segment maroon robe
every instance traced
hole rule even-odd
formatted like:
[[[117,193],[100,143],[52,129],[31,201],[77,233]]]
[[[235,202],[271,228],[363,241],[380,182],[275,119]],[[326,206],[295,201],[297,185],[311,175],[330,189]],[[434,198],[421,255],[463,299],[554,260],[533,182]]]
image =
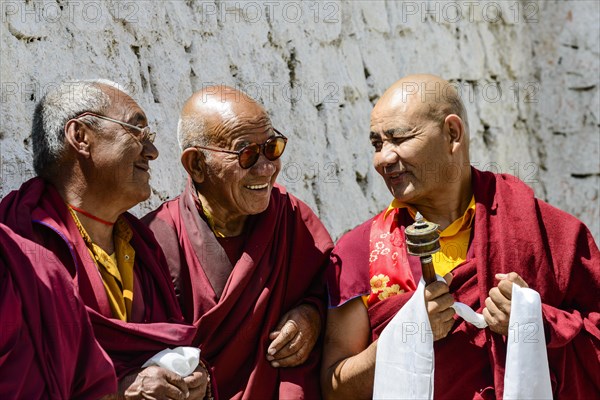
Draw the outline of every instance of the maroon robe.
[[[481,312],[490,289],[497,285],[496,273],[517,272],[531,288],[539,292],[543,303],[542,308],[552,386],[555,399],[600,398],[600,370],[598,362],[600,355],[600,296],[600,253],[589,231],[580,221],[534,197],[532,190],[514,176],[494,174],[473,169],[472,184],[476,202],[476,212],[471,242],[465,262],[453,270],[454,278],[449,289],[456,301],[460,301]],[[506,347],[506,337],[494,333],[487,329],[481,330],[458,318],[447,337],[435,342],[435,392],[437,398],[502,398]],[[331,256],[332,267],[328,272],[331,306],[336,307],[355,297],[369,292],[369,238],[370,220],[341,238]],[[405,293],[381,301],[368,310],[374,341],[396,313],[410,298],[411,293]],[[405,227],[414,222],[404,209],[399,215],[401,226]],[[411,267],[420,263],[416,257],[408,256]]]
[[[0,224],[0,399],[95,399],[117,392],[117,382],[112,363],[95,338],[83,302],[77,293],[69,276],[57,259],[45,249],[36,244],[17,235],[5,226]]]
[[[40,244],[52,252],[67,268],[86,306],[97,340],[112,359],[119,379],[141,368],[142,364],[156,353],[166,348],[190,344],[195,334],[195,328],[185,323],[177,302],[163,254],[151,231],[136,218],[128,213],[123,214],[133,232],[131,244],[135,251],[134,282],[134,294],[131,321],[126,322],[113,318],[110,307],[100,274],[67,207],[55,188],[39,178],[33,178],[22,185],[18,191],[11,192],[0,204],[0,222],[9,226],[17,233]]]
[[[220,398],[253,399],[311,399],[320,397],[319,372],[321,340],[317,343],[305,364],[292,368],[273,368],[265,358],[269,343],[268,335],[287,311],[303,303],[315,305],[324,319],[326,292],[323,275],[332,245],[330,236],[320,221],[306,205],[280,187],[274,187],[267,210],[255,216],[250,216],[245,226],[247,238],[241,257],[232,267],[225,251],[200,215],[195,191],[190,181],[181,196],[166,203],[143,219],[153,229],[165,252],[185,317],[199,328],[195,343],[200,346],[203,356],[212,366]]]

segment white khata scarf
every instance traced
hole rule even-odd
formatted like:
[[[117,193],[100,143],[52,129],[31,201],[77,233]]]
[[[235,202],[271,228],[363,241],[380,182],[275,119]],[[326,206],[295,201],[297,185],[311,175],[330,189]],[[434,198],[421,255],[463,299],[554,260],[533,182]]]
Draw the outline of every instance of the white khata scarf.
[[[413,296],[397,314],[383,331],[378,339],[373,399],[434,399],[434,359],[433,338],[424,299],[424,282],[422,278]],[[541,310],[541,299],[537,292],[528,288],[522,288],[514,283],[512,291],[512,302],[510,319],[504,382],[504,399],[522,399],[526,398],[545,399],[552,399],[552,393]],[[455,302],[453,307],[459,316],[481,329],[488,327],[482,315],[477,313],[463,303]],[[541,327],[532,334],[531,326]],[[517,340],[526,336],[529,340]]]

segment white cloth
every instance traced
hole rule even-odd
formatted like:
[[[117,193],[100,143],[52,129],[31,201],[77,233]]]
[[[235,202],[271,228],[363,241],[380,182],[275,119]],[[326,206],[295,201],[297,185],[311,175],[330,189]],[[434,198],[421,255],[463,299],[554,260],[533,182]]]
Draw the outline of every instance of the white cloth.
[[[380,335],[377,346],[373,399],[434,399],[434,360],[433,337],[424,299],[424,282],[422,278],[415,292],[411,298],[399,311]],[[513,284],[512,300],[505,375],[505,399],[535,398],[540,399],[552,398],[546,347],[541,312],[541,303],[539,294],[531,289],[524,289]],[[482,316],[463,303],[454,302],[453,307],[460,317],[482,329],[488,325]]]
[[[432,331],[424,301],[424,283],[422,279],[415,292],[411,298],[398,312],[382,332],[378,340],[377,348],[373,399],[433,399],[434,356]]]
[[[509,333],[507,343],[507,351],[504,384],[504,399],[553,399],[552,392],[544,331],[543,325],[541,299],[539,293],[529,288],[522,288],[513,283],[511,306],[511,313],[509,323]]]
[[[185,377],[191,374],[198,367],[200,360],[200,349],[196,347],[179,347],[172,349],[166,349],[156,354],[141,366],[145,368],[152,365],[156,365],[178,374],[182,377]]]

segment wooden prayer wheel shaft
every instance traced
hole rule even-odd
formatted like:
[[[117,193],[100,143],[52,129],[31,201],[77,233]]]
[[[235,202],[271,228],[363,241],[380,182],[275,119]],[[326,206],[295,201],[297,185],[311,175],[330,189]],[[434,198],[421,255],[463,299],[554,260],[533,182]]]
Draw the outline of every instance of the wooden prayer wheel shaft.
[[[419,256],[421,262],[423,279],[427,285],[435,281],[436,277],[435,271],[432,260],[432,254],[436,253],[440,249],[438,228],[437,224],[425,221],[421,214],[418,212],[415,218],[415,223],[405,229],[407,250],[410,255]]]

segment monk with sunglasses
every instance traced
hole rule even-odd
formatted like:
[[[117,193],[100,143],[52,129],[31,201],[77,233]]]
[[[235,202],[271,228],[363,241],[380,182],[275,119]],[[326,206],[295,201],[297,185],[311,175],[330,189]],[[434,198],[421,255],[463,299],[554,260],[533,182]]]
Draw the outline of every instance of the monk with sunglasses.
[[[270,119],[262,106],[244,94],[229,87],[206,87],[190,97],[183,107],[178,126],[178,138],[181,149],[181,162],[188,175],[188,184],[180,196],[166,203],[143,219],[154,232],[166,255],[184,318],[199,328],[194,343],[200,347],[203,358],[208,361],[219,398],[251,399],[274,398],[319,398],[320,338],[324,324],[326,295],[323,274],[332,244],[329,234],[310,208],[274,182],[281,168],[281,158],[288,141],[284,134],[273,128]]]

